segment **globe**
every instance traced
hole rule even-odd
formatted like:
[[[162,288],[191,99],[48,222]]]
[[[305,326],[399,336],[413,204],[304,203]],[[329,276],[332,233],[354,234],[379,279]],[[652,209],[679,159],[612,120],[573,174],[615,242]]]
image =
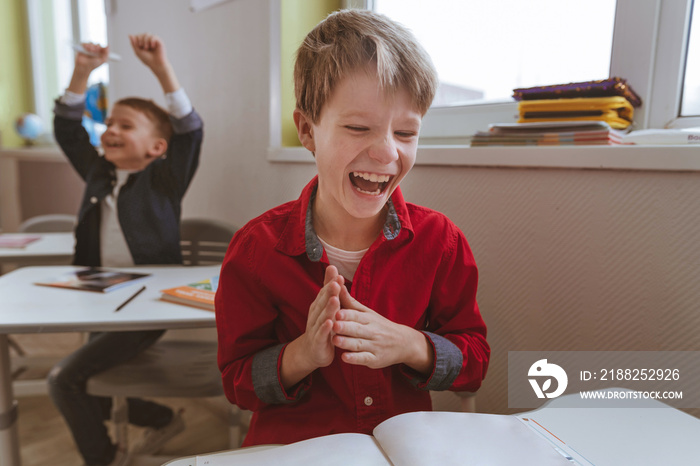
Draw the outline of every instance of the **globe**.
[[[34,114],[29,113],[25,113],[16,120],[15,128],[18,134],[28,142],[30,143],[42,134],[44,129],[44,125],[40,117]]]
[[[85,114],[96,123],[104,123],[107,116],[107,106],[108,104],[105,85],[100,82],[89,87],[86,91]]]

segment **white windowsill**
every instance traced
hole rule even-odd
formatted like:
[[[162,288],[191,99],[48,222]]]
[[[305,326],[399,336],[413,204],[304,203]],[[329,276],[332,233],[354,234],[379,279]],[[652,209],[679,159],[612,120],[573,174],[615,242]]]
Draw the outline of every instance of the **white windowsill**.
[[[663,146],[599,146],[549,147],[486,147],[472,148],[468,146],[419,146],[416,165],[439,166],[526,167],[613,170],[696,171],[700,171],[700,145],[667,145]],[[290,162],[313,163],[313,158],[310,152],[301,147],[270,147],[268,151],[268,162]]]
[[[31,146],[16,148],[0,148],[0,159],[8,159],[20,161],[31,161],[54,162],[67,162],[67,160],[57,145],[42,145],[38,146]]]

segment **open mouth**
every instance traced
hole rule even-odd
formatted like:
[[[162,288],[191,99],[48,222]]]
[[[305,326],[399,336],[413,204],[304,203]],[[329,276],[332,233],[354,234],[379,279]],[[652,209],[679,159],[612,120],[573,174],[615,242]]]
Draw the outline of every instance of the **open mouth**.
[[[121,143],[111,142],[105,142],[105,144],[104,144],[106,148],[120,148],[124,146],[125,145]]]
[[[383,193],[389,184],[392,177],[391,175],[385,175],[363,172],[352,172],[349,177],[352,184],[358,192],[365,194],[373,195],[377,196]]]

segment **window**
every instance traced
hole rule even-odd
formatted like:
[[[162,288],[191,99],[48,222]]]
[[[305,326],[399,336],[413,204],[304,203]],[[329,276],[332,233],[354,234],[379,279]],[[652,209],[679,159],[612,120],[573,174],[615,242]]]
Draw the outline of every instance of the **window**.
[[[615,4],[612,42],[609,53],[609,72],[603,77],[616,76],[626,78],[643,100],[643,105],[635,111],[635,129],[700,127],[700,115],[681,108],[682,98],[689,99],[692,91],[690,86],[700,81],[693,73],[693,64],[700,62],[700,47],[695,45],[700,33],[700,19],[694,21],[695,26],[691,37],[692,0],[617,0]],[[541,149],[528,147],[475,149],[466,147],[470,134],[486,128],[489,123],[515,121],[518,112],[516,103],[511,99],[499,102],[495,99],[472,104],[431,108],[423,119],[418,164],[440,166],[468,165],[473,166],[496,166],[655,170],[685,170],[700,171],[696,146],[672,147],[661,150],[654,146],[601,148],[591,151],[584,146]],[[281,142],[280,89],[287,85],[280,81],[280,35],[280,23],[290,19],[280,16],[280,4],[289,0],[271,0],[270,103],[270,145],[267,159],[274,162],[314,162],[308,151],[298,148],[285,147]],[[343,8],[374,8],[375,0],[342,0]],[[443,1],[421,2],[422,9],[427,4],[439,14],[444,14]],[[588,3],[559,0],[558,7],[574,4],[580,6]]]
[[[432,107],[440,107],[489,102],[512,102],[512,89],[539,85],[593,80],[607,77],[609,72],[615,12],[615,0],[588,0],[584,8],[570,1],[568,10],[561,0],[505,0],[486,2],[479,0],[441,0],[438,9],[423,0],[374,0],[374,9],[409,27],[429,54],[438,70],[441,83]],[[571,18],[576,20],[562,20],[562,15]]]
[[[53,100],[64,92],[70,81],[74,65],[74,53],[71,47],[73,43],[86,42],[107,44],[106,19],[104,2],[100,0],[27,0],[27,9],[29,25],[35,111],[46,123],[52,121]],[[108,65],[104,65],[92,73],[89,84],[100,82],[108,84]]]
[[[685,73],[683,87],[683,95],[680,116],[685,117],[700,116],[700,5],[694,5],[691,18],[691,24],[688,42],[688,49],[685,64]]]
[[[585,3],[563,0],[523,2],[515,0],[495,0],[491,2],[439,0],[430,3],[418,0],[368,0],[351,2],[384,13],[411,28],[434,59],[444,88],[425,118],[421,134],[422,144],[466,142],[468,136],[494,122],[515,121],[518,105],[508,97],[514,88],[605,78],[609,76],[622,76],[642,98],[644,105],[635,112],[635,129],[669,127],[700,126],[700,27],[700,19],[696,20],[695,31],[690,32],[692,0],[593,0]],[[484,68],[484,79],[471,72],[477,66]],[[445,91],[452,91],[456,98],[444,99]],[[453,70],[454,64],[472,67]],[[571,62],[563,61],[567,56],[576,58]],[[503,74],[508,74],[511,80],[505,80]]]

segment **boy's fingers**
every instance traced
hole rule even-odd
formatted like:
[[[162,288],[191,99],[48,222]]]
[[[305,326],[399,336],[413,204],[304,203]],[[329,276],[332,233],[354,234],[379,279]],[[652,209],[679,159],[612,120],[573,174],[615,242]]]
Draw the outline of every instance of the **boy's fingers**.
[[[362,352],[371,353],[372,351],[372,345],[371,341],[361,338],[350,337],[342,335],[337,334],[333,336],[333,344],[340,349],[354,353],[364,353]]]
[[[331,282],[322,288],[316,298],[312,304],[312,308],[319,308],[316,312],[318,314],[322,314],[325,308],[327,307],[329,299],[332,297],[338,297],[339,291],[340,286],[335,282]],[[339,310],[340,302],[338,298],[338,308]]]
[[[335,333],[342,336],[354,339],[357,338],[365,340],[372,340],[372,334],[367,325],[356,322],[348,321],[336,321],[333,328]],[[344,348],[347,349],[351,349],[355,351],[360,350],[357,348]]]
[[[335,314],[340,308],[340,304],[338,298],[335,296],[331,296],[328,300],[324,309],[324,319],[332,321],[332,318]]]
[[[354,322],[358,324],[366,325],[371,323],[370,317],[367,313],[360,310],[349,308],[342,307],[339,311],[337,316],[337,320],[348,322]]]
[[[324,285],[326,285],[336,277],[339,275],[336,267],[332,265],[330,265],[326,268],[324,276]]]
[[[325,307],[328,305],[328,301],[333,298],[337,298],[338,305],[338,309],[340,309],[340,301],[339,297],[340,287],[336,282],[331,282],[323,288],[320,294],[323,307]]]
[[[342,286],[340,293],[341,306],[344,308],[355,309],[361,311],[370,311],[370,309],[361,303],[351,296],[346,286]]]
[[[370,365],[376,358],[374,355],[368,352],[344,352],[341,357],[343,361],[349,364],[357,365],[361,365],[369,367],[373,367]]]

